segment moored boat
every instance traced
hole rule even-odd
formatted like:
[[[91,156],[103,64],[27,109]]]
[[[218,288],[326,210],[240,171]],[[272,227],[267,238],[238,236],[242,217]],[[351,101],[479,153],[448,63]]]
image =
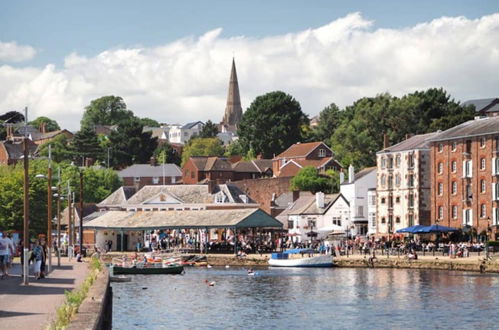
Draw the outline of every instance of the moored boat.
[[[280,253],[273,253],[271,259],[268,260],[270,266],[277,267],[333,267],[333,257],[330,255],[321,255],[315,256],[313,255],[314,251],[310,249],[293,249]],[[301,254],[301,257],[296,256]]]
[[[176,274],[180,274],[184,271],[184,267],[182,265],[172,264],[151,264],[138,264],[133,266],[127,267],[115,265],[111,266],[113,269],[113,274],[117,275],[120,274],[170,274],[174,275]]]

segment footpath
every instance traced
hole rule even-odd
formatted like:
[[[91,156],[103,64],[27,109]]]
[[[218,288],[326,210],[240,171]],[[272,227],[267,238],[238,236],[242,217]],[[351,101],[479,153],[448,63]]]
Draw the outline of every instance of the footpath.
[[[55,318],[57,308],[62,305],[65,299],[64,291],[69,291],[79,286],[85,278],[88,272],[88,263],[77,263],[74,258],[71,262],[66,258],[62,258],[60,267],[55,266],[50,274],[44,279],[36,280],[30,273],[29,282],[29,286],[22,285],[21,266],[19,263],[14,264],[9,277],[0,281],[0,329],[14,329],[18,330],[27,329],[45,329],[50,322]],[[53,261],[56,265],[57,259],[53,257]]]

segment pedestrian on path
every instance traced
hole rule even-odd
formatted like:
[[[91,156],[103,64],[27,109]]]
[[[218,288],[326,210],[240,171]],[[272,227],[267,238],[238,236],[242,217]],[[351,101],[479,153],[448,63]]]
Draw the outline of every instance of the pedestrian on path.
[[[35,245],[33,249],[33,253],[35,262],[34,267],[34,274],[36,279],[40,279],[41,271],[41,266],[43,259],[43,249],[41,245],[39,240],[36,240]]]
[[[1,232],[0,234],[0,266],[2,273],[2,274],[0,278],[3,279],[8,276],[8,266],[10,262],[9,257],[11,256],[9,255],[14,255],[14,246],[12,240],[6,236],[4,236]]]

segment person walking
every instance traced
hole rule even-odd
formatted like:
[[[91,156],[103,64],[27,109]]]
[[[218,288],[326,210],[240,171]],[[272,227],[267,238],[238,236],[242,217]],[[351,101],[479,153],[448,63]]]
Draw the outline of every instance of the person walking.
[[[6,236],[1,233],[0,234],[0,266],[2,273],[0,279],[5,279],[8,275],[9,256],[14,254],[14,247],[12,241]]]
[[[40,241],[36,240],[35,245],[33,249],[34,261],[35,261],[34,268],[34,273],[35,277],[37,280],[41,278],[41,267],[43,259],[43,249],[40,243]]]

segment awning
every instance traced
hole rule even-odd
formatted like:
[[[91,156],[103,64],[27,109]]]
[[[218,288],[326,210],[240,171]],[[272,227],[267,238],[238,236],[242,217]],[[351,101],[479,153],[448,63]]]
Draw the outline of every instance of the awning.
[[[244,209],[180,211],[110,211],[99,217],[84,224],[84,228],[91,229],[139,230],[166,229],[191,229],[214,228],[254,228],[256,227],[281,228],[283,224],[260,209],[254,208],[246,208]]]

